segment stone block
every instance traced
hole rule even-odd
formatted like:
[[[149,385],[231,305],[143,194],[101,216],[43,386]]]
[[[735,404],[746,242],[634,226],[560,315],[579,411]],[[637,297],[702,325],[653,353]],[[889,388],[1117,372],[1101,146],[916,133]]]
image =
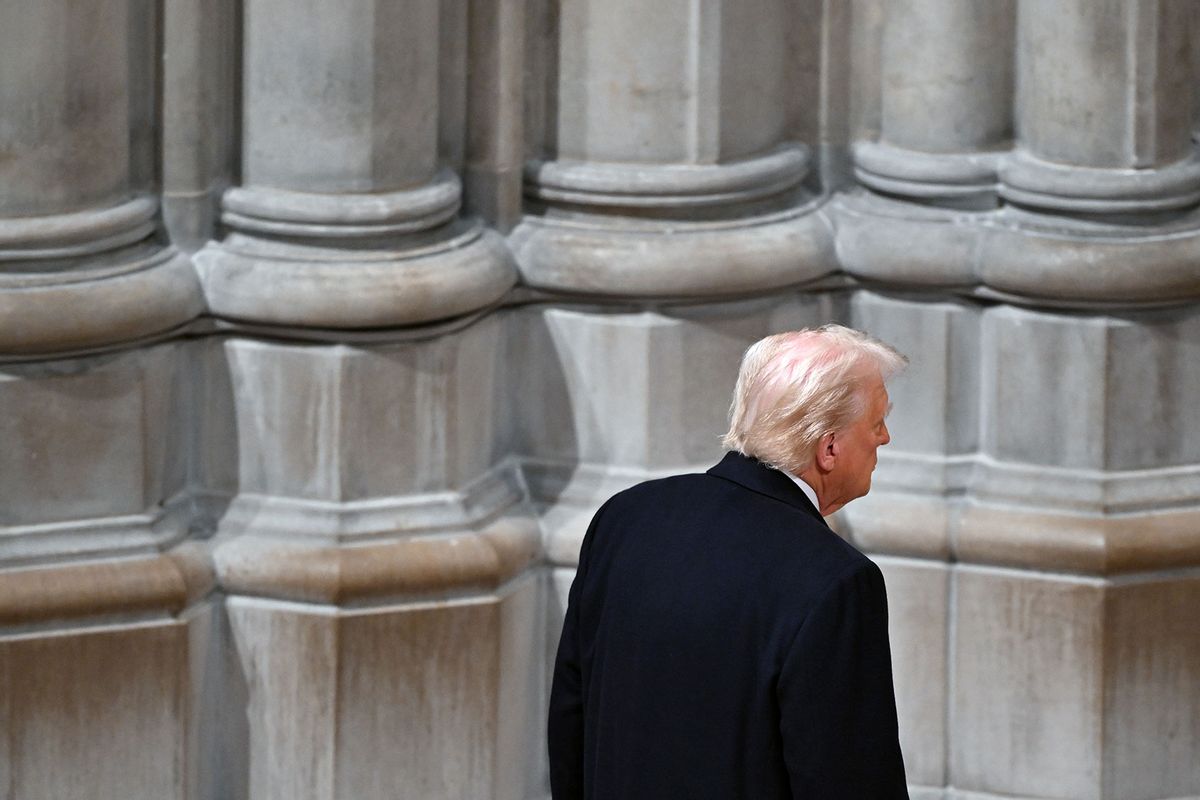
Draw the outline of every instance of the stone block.
[[[997,307],[984,311],[982,330],[982,459],[974,481],[980,499],[1090,512],[1165,510],[1189,506],[1200,493],[1200,443],[1192,420],[1193,404],[1188,400],[1200,385],[1197,316],[1190,310],[1088,316]]]
[[[982,320],[981,363],[982,451],[994,459],[1066,468],[1098,470],[1106,465],[1105,433],[1110,426],[1106,394],[1109,357],[1109,321],[1105,318],[1031,311],[999,305],[985,311]]]
[[[203,630],[190,631],[195,621],[160,620],[137,623],[116,623],[95,627],[0,634],[0,777],[10,796],[24,798],[105,797],[189,800],[200,787],[194,740],[194,716],[199,708],[191,686],[195,676],[189,651],[192,646],[202,647]]]
[[[1200,581],[1193,573],[1146,573],[1107,580],[964,566],[955,572],[950,747],[950,783],[958,790],[1016,797],[1145,800],[1195,796],[1200,789],[1200,735],[1196,690],[1200,640],[1190,615],[1200,598]]]
[[[1103,797],[1127,800],[1152,800],[1200,795],[1200,674],[1200,625],[1196,624],[1195,613],[1200,607],[1200,577],[1190,573],[1135,576],[1114,580],[1106,591],[1105,612],[1103,711]]]
[[[544,509],[541,520],[548,559],[555,564],[574,564],[588,523],[596,508],[613,494],[637,482],[669,474],[706,469],[721,458],[720,438],[729,425],[727,415],[741,355],[750,344],[767,334],[822,324],[840,314],[842,296],[789,294],[774,298],[716,304],[672,305],[650,312],[589,307],[534,309],[519,312],[510,335],[521,351],[518,385],[526,388],[519,408],[514,409],[513,449],[523,455],[523,472],[532,500]]]
[[[419,341],[366,347],[335,345],[291,345],[243,339],[228,339],[223,346],[234,396],[239,488],[240,492],[332,501],[347,501],[435,492],[464,485],[485,472],[495,462],[493,408],[501,335],[500,320],[492,316],[456,334]]]
[[[894,453],[949,456],[973,453],[978,447],[979,363],[979,306],[964,302],[902,299],[860,290],[851,297],[849,324],[872,334],[895,347],[909,358],[909,366],[887,384],[893,408],[888,420],[893,442],[879,455],[886,459]]]
[[[654,312],[590,307],[530,309],[515,321],[511,336],[521,349],[524,370],[521,386],[539,388],[524,398],[518,417],[517,449],[536,459],[663,468],[716,462],[721,452],[719,441],[728,424],[727,414],[742,353],[750,344],[768,333],[821,324],[829,319],[833,309],[822,299],[800,295],[786,295],[778,299],[707,305],[671,306]]]
[[[290,604],[237,596],[227,600],[237,650],[250,694],[249,795],[253,798],[368,800],[402,796],[524,799],[533,793],[528,783],[541,739],[529,734],[536,727],[531,715],[543,676],[535,661],[540,648],[537,581],[527,577],[497,594],[400,606],[348,609]]]
[[[1109,634],[1104,625],[1105,590],[1101,580],[964,566],[955,569],[952,592],[956,604],[953,613],[949,777],[955,789],[1025,797],[1099,800],[1102,796],[1104,645]]]
[[[62,552],[81,553],[149,546],[178,534],[176,527],[156,528],[167,504],[184,489],[186,469],[181,344],[167,344],[149,348],[86,358],[5,365],[0,373],[0,493],[5,499],[0,511],[0,529],[5,530],[0,560],[48,556]]]
[[[1200,312],[1194,306],[1162,312],[1131,313],[1114,316],[1108,323],[1108,354],[1104,379],[1108,409],[1105,433],[1106,449],[1105,468],[1118,471],[1167,468],[1200,465],[1200,425],[1196,424],[1197,415],[1195,398],[1200,396]]]
[[[949,682],[947,676],[950,567],[938,562],[874,556],[883,573],[888,593],[890,639],[901,743],[909,785],[940,790],[946,783],[946,714]]]

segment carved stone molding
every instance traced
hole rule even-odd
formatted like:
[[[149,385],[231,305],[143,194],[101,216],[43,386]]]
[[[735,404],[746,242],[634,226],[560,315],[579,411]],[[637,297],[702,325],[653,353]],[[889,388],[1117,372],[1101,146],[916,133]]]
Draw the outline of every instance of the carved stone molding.
[[[535,519],[508,515],[472,530],[420,535],[383,542],[372,542],[343,546],[314,546],[292,541],[250,536],[215,541],[214,557],[222,588],[230,594],[339,605],[381,600],[417,600],[450,592],[494,589],[533,566],[540,552],[540,539]]]
[[[195,318],[203,309],[203,300],[191,261],[176,250],[147,247],[128,254],[128,259],[109,265],[93,260],[90,267],[58,272],[0,272],[0,317],[5,321],[0,330],[0,358],[11,355],[24,357],[84,351],[134,341],[152,335],[167,332]]]
[[[998,152],[926,153],[899,148],[880,142],[858,142],[853,148],[854,174],[863,185],[880,192],[925,200],[954,201],[958,202],[991,198],[993,207],[997,184],[997,167],[1003,154]]]
[[[1200,155],[1194,153],[1185,160],[1152,168],[1103,169],[1063,164],[1040,159],[1025,150],[1017,150],[1004,159],[999,170],[1001,196],[1012,203],[1054,211],[1095,214],[1118,214],[1156,212],[1190,207],[1200,202]]]
[[[954,289],[1022,304],[1073,307],[1128,307],[1185,303],[1200,296],[1200,217],[1195,212],[1166,224],[1118,224],[1043,215],[1007,207],[991,212],[958,211],[908,203],[860,192],[839,196],[829,207],[837,223],[837,245],[842,267],[851,275],[877,284]]]
[[[720,164],[633,164],[575,161],[530,161],[525,168],[525,196],[541,201],[599,208],[650,208],[662,213],[711,206],[735,206],[777,195],[799,185],[809,171],[810,150],[802,144],[790,143],[761,156]]]
[[[171,615],[177,614],[209,593],[215,587],[215,579],[207,549],[203,543],[189,542],[159,555],[100,561],[88,561],[27,568],[6,569],[0,572],[0,626],[20,626],[154,612]]]
[[[436,321],[468,313],[497,302],[513,285],[516,273],[502,237],[476,223],[461,223],[441,242],[406,249],[340,250],[325,246],[310,247],[233,234],[219,245],[210,245],[194,257],[210,312],[220,317],[252,323],[350,329],[408,325]]]
[[[831,226],[819,200],[791,209],[740,219],[708,222],[636,220],[626,218],[527,216],[508,237],[525,285],[549,291],[616,297],[685,298],[752,293],[812,282],[837,271]]]
[[[523,499],[520,475],[506,462],[460,490],[337,502],[242,493],[232,498],[220,521],[219,530],[225,536],[248,534],[270,538],[285,538],[292,541],[306,540],[311,544],[359,544],[384,537],[449,530],[482,524]]]

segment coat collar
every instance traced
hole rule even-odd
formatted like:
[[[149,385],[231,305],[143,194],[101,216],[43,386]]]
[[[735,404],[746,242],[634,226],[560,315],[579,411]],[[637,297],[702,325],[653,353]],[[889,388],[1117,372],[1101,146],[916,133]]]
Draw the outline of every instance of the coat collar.
[[[729,480],[755,492],[771,497],[808,513],[823,524],[827,524],[816,508],[801,489],[784,473],[755,459],[736,452],[728,452],[717,465],[708,470],[708,474]]]

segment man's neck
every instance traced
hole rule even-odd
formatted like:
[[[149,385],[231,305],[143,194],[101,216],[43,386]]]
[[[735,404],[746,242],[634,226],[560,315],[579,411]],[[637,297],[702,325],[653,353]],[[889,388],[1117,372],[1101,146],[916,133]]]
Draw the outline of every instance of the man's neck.
[[[798,476],[786,471],[783,471],[804,493],[809,500],[819,513],[821,508],[817,492],[803,477]]]

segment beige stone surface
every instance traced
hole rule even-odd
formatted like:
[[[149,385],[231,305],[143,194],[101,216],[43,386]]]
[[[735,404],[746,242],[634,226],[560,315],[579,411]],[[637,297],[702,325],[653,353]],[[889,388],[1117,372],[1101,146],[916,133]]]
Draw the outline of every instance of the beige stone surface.
[[[165,555],[62,564],[0,570],[0,626],[54,623],[68,624],[87,617],[145,613],[176,613],[207,594],[216,585],[207,550],[202,545],[188,543]]]
[[[1105,797],[1141,800],[1194,796],[1200,783],[1200,762],[1195,755],[1200,745],[1200,629],[1195,616],[1200,609],[1200,575],[1194,569],[1187,572],[1135,577],[1116,581],[1106,590],[1103,701],[1104,761],[1103,770]]]
[[[231,593],[336,605],[386,598],[415,597],[498,587],[532,566],[540,552],[540,532],[534,519],[514,516],[502,518],[476,531],[451,532],[407,537],[382,543],[367,543],[350,546],[315,546],[250,536],[218,540],[214,555],[222,588]]]
[[[951,631],[952,643],[949,783],[957,789],[1026,797],[1098,800],[1102,797],[1102,767],[1104,731],[1104,586],[1100,580],[962,566],[954,571],[952,591],[955,603]]]
[[[0,772],[8,797],[38,799],[81,797],[159,798],[185,800],[188,773],[198,766],[188,758],[188,720],[192,710],[188,688],[190,679],[187,626],[173,620],[0,636]]]
[[[352,611],[242,598],[228,600],[235,642],[250,693],[248,713],[250,722],[249,795],[254,798],[388,798],[397,796],[527,798],[533,742],[518,735],[533,723],[529,716],[539,670],[535,665],[537,582],[528,578],[513,584],[499,595]]]
[[[946,784],[947,773],[945,755],[947,751],[946,721],[949,680],[947,674],[951,568],[943,564],[920,560],[875,556],[875,560],[883,572],[888,594],[889,631],[901,742],[909,785],[940,787]]]

